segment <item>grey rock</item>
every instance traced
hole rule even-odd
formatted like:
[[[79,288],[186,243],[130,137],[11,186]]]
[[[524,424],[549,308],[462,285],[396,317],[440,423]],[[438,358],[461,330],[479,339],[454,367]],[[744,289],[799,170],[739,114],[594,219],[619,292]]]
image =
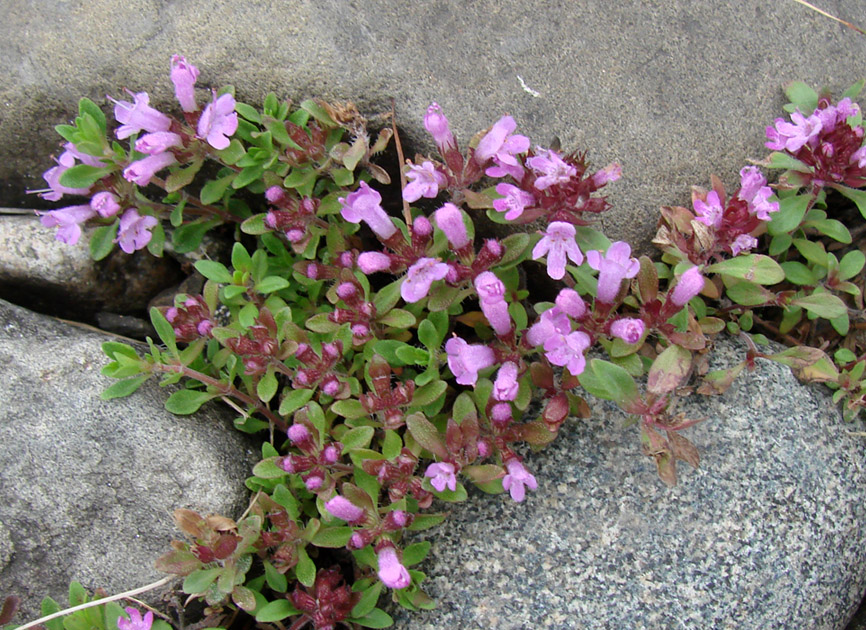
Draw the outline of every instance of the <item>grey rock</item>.
[[[571,628],[639,629],[842,628],[857,608],[866,586],[866,503],[864,499],[866,444],[844,423],[823,389],[799,385],[787,368],[760,359],[758,371],[743,375],[723,397],[692,396],[680,408],[689,417],[707,419],[684,433],[702,451],[701,469],[679,466],[679,486],[669,490],[657,479],[652,461],[641,455],[636,427],[624,427],[626,418],[614,405],[595,403],[591,420],[566,423],[559,441],[525,461],[540,485],[521,505],[506,496],[494,497],[474,492],[467,503],[457,506],[443,525],[422,534],[434,544],[430,556],[419,568],[428,575],[427,590],[438,602],[438,609],[413,613],[393,609],[397,630]],[[728,340],[720,342],[713,369],[730,366],[744,357],[744,348]]]
[[[615,210],[604,218],[610,236],[647,244],[654,230],[659,205],[688,204],[690,185],[707,185],[711,172],[733,185],[746,159],[765,156],[763,128],[782,113],[781,83],[799,79],[840,92],[862,77],[866,38],[794,2],[713,1],[627,2],[555,0],[543,3],[444,0],[409,4],[392,0],[295,0],[287,4],[248,2],[242,11],[230,0],[156,1],[6,0],[0,34],[0,101],[5,106],[0,126],[0,202],[16,206],[33,202],[22,198],[24,188],[42,188],[41,173],[52,165],[49,154],[58,152],[53,126],[70,120],[81,95],[105,104],[104,95],[122,96],[122,88],[149,91],[154,104],[178,112],[168,75],[169,55],[180,52],[201,69],[200,86],[236,85],[240,99],[260,104],[269,90],[298,101],[310,97],[356,100],[366,111],[386,111],[395,96],[398,120],[406,132],[407,154],[429,146],[421,122],[430,101],[440,102],[463,144],[506,112],[516,117],[521,132],[544,145],[556,134],[566,149],[587,149],[593,164],[622,163],[624,178],[608,188]],[[821,8],[855,23],[863,17],[861,0],[834,0]]]
[[[20,595],[23,607],[17,622],[36,617],[42,597],[49,595],[64,604],[70,580],[75,579],[90,589],[102,587],[112,593],[143,586],[163,577],[154,567],[155,559],[168,550],[170,540],[183,537],[174,527],[172,512],[180,507],[237,518],[249,500],[243,483],[256,459],[255,445],[231,427],[232,412],[212,404],[191,417],[175,417],[162,408],[168,392],[149,382],[129,398],[103,402],[99,393],[114,381],[99,375],[106,360],[99,347],[109,336],[77,328],[0,301],[0,429],[2,484],[0,488],[0,593]]]
[[[117,249],[103,261],[92,261],[89,252],[89,242],[94,230],[87,227],[77,245],[68,245],[55,239],[56,229],[43,227],[35,215],[17,216],[0,213],[0,297],[38,311],[95,323],[95,314],[102,313],[145,315],[149,301],[166,288],[178,284],[183,278],[177,263],[169,258],[155,258],[144,250],[128,256]]]

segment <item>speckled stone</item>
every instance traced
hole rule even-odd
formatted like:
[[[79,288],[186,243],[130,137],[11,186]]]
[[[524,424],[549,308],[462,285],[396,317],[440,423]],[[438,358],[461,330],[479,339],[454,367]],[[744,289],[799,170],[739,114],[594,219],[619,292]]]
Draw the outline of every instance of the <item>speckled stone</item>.
[[[256,446],[231,426],[232,411],[210,404],[193,416],[177,418],[162,408],[168,392],[151,381],[129,398],[102,402],[98,394],[114,381],[99,374],[107,361],[99,346],[112,337],[79,328],[0,302],[0,472],[0,594],[20,596],[22,613],[13,621],[20,624],[37,616],[42,598],[49,595],[65,605],[70,580],[76,579],[92,591],[99,586],[113,593],[140,587],[164,577],[153,565],[157,557],[169,550],[170,539],[182,538],[170,514],[180,507],[237,518],[247,505],[248,495],[243,483],[256,459]],[[158,602],[159,594],[151,593],[143,597]]]
[[[551,0],[543,2],[442,0],[408,3],[397,0],[300,0],[244,3],[241,11],[235,0],[4,0],[0,32],[0,104],[0,203],[28,206],[22,190],[42,187],[41,173],[53,164],[48,155],[57,153],[56,124],[67,122],[75,113],[78,99],[85,95],[106,106],[105,94],[122,95],[122,88],[150,91],[153,105],[177,109],[168,77],[170,55],[180,52],[201,69],[200,86],[236,85],[239,98],[259,105],[269,90],[298,101],[310,97],[356,101],[368,112],[386,111],[394,97],[408,155],[428,140],[421,119],[431,100],[441,103],[462,144],[507,112],[514,116],[521,132],[544,145],[557,135],[566,150],[589,150],[589,159],[599,167],[615,160],[622,164],[623,179],[608,188],[615,208],[603,221],[610,236],[647,244],[653,233],[659,205],[688,204],[691,185],[707,186],[711,172],[733,185],[746,159],[765,156],[763,128],[782,113],[782,83],[799,79],[840,92],[862,77],[866,38],[794,2],[687,0],[652,2],[640,0]],[[823,0],[821,8],[845,20],[863,23],[863,0]]]
[[[787,368],[760,359],[757,372],[742,375],[726,395],[712,398],[693,396],[680,407],[689,416],[707,419],[684,433],[701,450],[701,469],[679,465],[679,486],[668,490],[656,477],[652,461],[641,455],[636,426],[625,427],[626,416],[610,403],[593,403],[593,419],[567,423],[560,440],[525,462],[538,478],[539,488],[522,504],[476,492],[441,527],[422,534],[433,542],[432,553],[419,568],[428,574],[428,592],[439,602],[436,611],[394,611],[397,630],[583,628],[685,629],[800,628],[836,630],[844,627],[866,589],[866,441],[852,435],[822,388],[800,385]],[[720,341],[714,369],[733,365],[744,352],[738,343]]]

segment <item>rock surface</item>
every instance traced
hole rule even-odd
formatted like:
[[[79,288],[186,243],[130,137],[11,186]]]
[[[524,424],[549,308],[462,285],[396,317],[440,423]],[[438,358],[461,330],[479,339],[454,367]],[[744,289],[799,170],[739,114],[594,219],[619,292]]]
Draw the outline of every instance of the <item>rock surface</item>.
[[[802,628],[836,630],[845,626],[866,589],[866,542],[864,494],[866,447],[862,437],[852,436],[823,389],[799,385],[787,368],[761,360],[759,371],[742,375],[724,397],[694,397],[680,408],[689,416],[708,419],[685,433],[702,451],[701,469],[679,466],[680,485],[669,490],[656,478],[652,461],[640,455],[636,427],[624,428],[625,416],[610,404],[594,404],[592,419],[566,425],[562,439],[526,461],[540,485],[523,504],[475,493],[467,504],[457,506],[445,524],[426,533],[433,543],[431,554],[419,568],[428,575],[428,591],[438,602],[437,610],[414,613],[393,610],[398,630],[570,628]],[[713,370],[740,361],[745,351],[728,341],[721,343]]]
[[[78,580],[88,588],[103,587],[112,593],[142,586],[163,577],[153,566],[157,557],[168,550],[169,540],[181,537],[170,516],[177,507],[236,517],[245,509],[248,498],[243,483],[256,459],[256,446],[231,427],[231,413],[213,404],[192,417],[175,417],[162,408],[168,393],[151,381],[130,397],[106,402],[99,399],[100,392],[113,381],[99,375],[106,360],[99,347],[109,336],[77,328],[0,301],[0,430],[2,482],[0,489],[0,594],[18,594],[23,600],[17,623],[36,617],[41,600],[46,594],[65,604],[70,579]]]
[[[298,100],[309,97],[356,100],[368,111],[385,111],[395,96],[399,123],[406,129],[408,155],[426,139],[421,123],[424,110],[434,99],[444,107],[462,143],[506,112],[516,117],[520,130],[542,145],[558,135],[565,149],[589,149],[589,159],[600,167],[613,160],[622,163],[624,177],[608,189],[615,209],[604,221],[609,236],[646,244],[652,236],[659,205],[688,204],[690,185],[707,186],[711,172],[733,185],[746,158],[765,156],[763,128],[782,113],[782,83],[797,79],[832,88],[837,94],[862,77],[866,38],[795,2],[698,1],[661,3],[557,0],[542,3],[446,0],[409,4],[392,0],[294,0],[287,5],[249,3],[242,12],[230,0],[192,0],[166,3],[153,0],[6,0],[0,34],[0,70],[6,79],[0,89],[5,114],[0,121],[0,204],[29,205],[22,190],[42,187],[41,173],[49,167],[59,139],[51,128],[72,118],[81,95],[105,104],[105,93],[120,97],[123,88],[150,91],[153,103],[177,111],[168,77],[169,56],[180,52],[202,69],[201,87],[235,84],[241,99],[260,104],[268,90]],[[862,21],[861,0],[834,0],[821,7],[844,20]]]

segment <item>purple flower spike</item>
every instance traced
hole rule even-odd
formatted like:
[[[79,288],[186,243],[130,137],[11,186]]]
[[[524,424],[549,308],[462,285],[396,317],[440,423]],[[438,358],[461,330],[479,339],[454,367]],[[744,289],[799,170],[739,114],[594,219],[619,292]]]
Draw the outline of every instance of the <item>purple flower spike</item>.
[[[450,338],[445,346],[447,354],[449,368],[454,375],[458,384],[474,386],[477,382],[478,372],[493,365],[496,361],[495,354],[491,348],[477,344],[471,345],[459,337]]]
[[[438,195],[440,187],[444,187],[447,183],[445,176],[436,169],[434,164],[428,160],[419,165],[411,165],[407,177],[410,181],[402,192],[403,199],[408,202],[414,202],[422,197],[429,198],[434,198]]]
[[[547,150],[526,160],[526,164],[539,176],[535,181],[533,185],[536,189],[542,191],[552,186],[566,182],[577,174],[576,168],[564,162],[557,153],[551,150]]]
[[[627,242],[619,241],[612,244],[603,258],[600,251],[594,250],[587,253],[587,260],[591,268],[599,271],[597,299],[603,303],[610,304],[615,300],[620,288],[623,279],[629,279],[636,276],[640,268],[640,262],[635,258],[630,257],[631,249]]]
[[[547,272],[550,277],[557,280],[561,279],[565,273],[566,257],[579,266],[583,261],[584,257],[575,240],[576,231],[573,224],[557,221],[549,224],[544,236],[534,247],[532,253],[532,258],[537,259],[543,256],[547,255]]]
[[[693,266],[681,275],[679,281],[671,294],[671,302],[680,307],[685,306],[688,302],[699,294],[703,288],[704,284],[704,279],[698,266]]]
[[[344,497],[337,495],[325,503],[326,510],[333,516],[349,523],[357,523],[363,520],[366,516],[364,509],[357,506]]]
[[[449,242],[454,248],[458,250],[467,246],[470,242],[461,210],[452,203],[447,203],[434,213],[434,220],[436,224],[445,234]]]
[[[381,548],[378,552],[378,566],[379,564],[378,576],[382,583],[390,588],[397,589],[401,589],[407,587],[411,582],[411,578],[406,567],[401,564],[396,553],[396,549],[392,546],[388,545]]]
[[[198,106],[195,99],[194,86],[199,75],[199,70],[193,65],[187,63],[184,57],[176,54],[171,57],[171,70],[170,77],[175,87],[175,94],[184,112],[194,112],[198,110]]]
[[[519,385],[517,380],[518,374],[518,366],[514,362],[508,361],[503,364],[499,369],[493,388],[493,398],[499,401],[513,401],[517,396]]]
[[[528,331],[526,337],[530,345],[534,347],[544,344],[547,339],[553,336],[557,336],[561,337],[571,332],[571,322],[564,309],[557,305],[541,314],[540,318]]]
[[[558,335],[550,337],[544,342],[545,356],[551,364],[562,367],[566,367],[573,376],[577,376],[585,370],[585,358],[584,354],[591,342],[589,336],[580,330],[564,335]]]
[[[152,155],[132,163],[124,169],[123,174],[124,178],[140,186],[144,186],[148,185],[157,172],[175,163],[177,158],[170,152],[165,152],[156,155]]]
[[[154,616],[152,611],[148,611],[143,618],[139,610],[128,606],[125,610],[130,619],[127,619],[122,616],[118,617],[117,622],[117,626],[119,630],[150,630],[152,626]]]
[[[414,303],[426,297],[433,281],[445,279],[450,267],[436,258],[419,258],[407,271],[407,275],[401,286],[401,297],[408,303]]]
[[[693,205],[698,216],[696,220],[710,227],[719,228],[723,217],[724,211],[718,193],[714,190],[707,194],[706,202],[696,198]]]
[[[456,491],[457,485],[457,480],[455,474],[456,470],[454,464],[444,462],[439,463],[433,463],[428,466],[425,472],[425,477],[431,478],[431,485],[439,492],[443,492],[447,486],[452,492]]]
[[[520,167],[515,155],[521,153],[525,153],[529,148],[530,142],[527,137],[513,134],[517,126],[515,120],[510,116],[504,116],[494,124],[490,131],[480,140],[475,152],[475,157],[479,164],[483,164],[493,159],[500,167]],[[496,176],[491,174],[487,175]]]
[[[504,284],[496,275],[489,271],[484,271],[475,278],[474,285],[478,294],[481,309],[493,329],[497,335],[504,335],[511,331],[512,324],[508,309],[508,304],[504,298],[506,290]]]
[[[338,199],[342,207],[341,212],[342,218],[351,223],[359,223],[363,220],[381,240],[386,240],[393,236],[397,229],[381,206],[381,195],[365,182],[361,182],[358,189],[354,192]]]
[[[134,103],[119,101],[115,103],[115,117],[122,125],[116,129],[116,138],[124,139],[143,130],[149,132],[168,131],[171,125],[171,120],[168,116],[149,106],[149,95],[145,92],[133,94]]]
[[[391,260],[388,255],[380,252],[364,252],[359,255],[357,263],[362,272],[368,275],[377,272],[389,270],[391,266]]]
[[[503,182],[497,185],[495,191],[504,198],[493,200],[493,206],[496,211],[505,213],[504,218],[508,220],[518,219],[526,208],[535,205],[535,198],[530,194],[514,185]]]
[[[120,211],[121,207],[118,202],[118,197],[110,192],[106,191],[102,191],[93,196],[90,203],[90,207],[100,216],[104,218],[108,218],[115,215]]]
[[[235,133],[238,127],[238,116],[235,110],[236,101],[231,94],[224,94],[217,98],[214,91],[214,100],[207,105],[199,120],[197,128],[197,137],[204,139],[214,148],[219,150],[226,149],[230,144],[229,137]]]
[[[645,324],[641,319],[633,318],[620,318],[613,322],[610,329],[611,334],[629,344],[636,344],[642,337],[645,330]]]
[[[424,118],[424,124],[425,128],[432,136],[441,154],[445,156],[447,152],[452,151],[457,149],[457,144],[453,134],[450,129],[449,121],[444,114],[440,106],[434,102],[428,108]]]
[[[525,488],[529,487],[532,491],[537,489],[537,482],[534,476],[528,472],[521,462],[515,458],[508,460],[505,464],[507,473],[502,480],[503,488],[510,493],[512,499],[517,502],[522,502],[525,497]]]
[[[119,228],[117,237],[115,241],[125,253],[130,254],[147,246],[152,237],[151,228],[157,225],[158,221],[155,217],[147,215],[141,217],[135,208],[128,208],[121,217],[119,224]]]
[[[164,131],[162,132],[155,132],[147,134],[138,139],[135,144],[135,150],[141,153],[150,155],[154,155],[162,153],[173,147],[183,147],[181,136],[172,132]]]
[[[46,227],[59,227],[55,237],[59,241],[71,245],[77,244],[82,232],[80,225],[96,215],[96,211],[89,205],[77,205],[46,212],[38,212],[41,224]]]

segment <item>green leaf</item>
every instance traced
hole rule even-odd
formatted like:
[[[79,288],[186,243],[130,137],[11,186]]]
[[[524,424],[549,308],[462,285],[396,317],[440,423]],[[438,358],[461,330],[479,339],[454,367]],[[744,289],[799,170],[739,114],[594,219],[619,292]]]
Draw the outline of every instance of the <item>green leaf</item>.
[[[305,586],[310,587],[315,583],[316,571],[315,565],[308,555],[305,547],[298,547],[298,562],[295,568],[295,574],[298,580]]]
[[[866,79],[861,79],[845,90],[840,98],[846,98],[855,99],[860,93],[863,89],[865,83],[866,85]]]
[[[213,204],[221,200],[225,192],[233,182],[238,173],[232,173],[215,180],[211,180],[204,184],[200,193],[200,200],[202,204],[207,205]]]
[[[247,104],[240,102],[236,102],[235,107],[235,111],[248,121],[258,124],[262,123],[261,117],[258,111],[253,107]]]
[[[393,308],[377,319],[378,323],[396,328],[407,329],[415,325],[416,319],[410,312],[403,309]]]
[[[436,401],[439,397],[443,395],[447,388],[447,382],[438,379],[428,383],[422,387],[415,390],[411,404],[418,406],[425,406],[431,404]]]
[[[785,87],[785,93],[792,104],[805,113],[812,113],[818,106],[819,95],[815,90],[802,81],[793,81]]]
[[[763,358],[771,360],[795,369],[799,369],[810,366],[816,363],[827,356],[821,349],[805,346],[791,347],[782,352],[763,356]]]
[[[373,303],[377,313],[384,313],[391,309],[400,299],[400,289],[403,280],[402,278],[388,284],[377,292],[373,299]]]
[[[91,238],[89,246],[91,258],[95,261],[101,260],[108,256],[114,246],[114,239],[116,235],[117,227],[117,221],[113,224],[108,226],[102,226],[95,229]]]
[[[368,447],[375,433],[375,429],[370,426],[359,426],[351,429],[342,435],[339,441],[343,446],[344,451]]]
[[[78,106],[79,116],[89,115],[97,124],[103,135],[106,133],[107,125],[105,116],[101,109],[91,100],[85,97],[84,97],[79,100]]]
[[[408,546],[403,550],[402,563],[407,567],[417,564],[423,561],[429,553],[431,546],[430,541],[421,541]]]
[[[772,238],[769,247],[769,255],[776,257],[785,252],[789,249],[792,243],[792,237],[788,234],[780,234]]]
[[[831,319],[839,317],[847,313],[847,307],[841,299],[834,295],[827,293],[815,293],[815,294],[794,299],[791,303],[792,305],[799,306],[820,317],[827,319]]]
[[[195,176],[199,171],[204,163],[204,159],[199,159],[184,168],[173,167],[170,172],[165,181],[166,185],[165,190],[170,193],[179,190],[192,182]]]
[[[347,544],[354,531],[352,527],[344,526],[328,527],[320,529],[315,535],[312,540],[312,544],[318,547],[331,548],[342,548]]]
[[[825,267],[827,266],[827,256],[826,251],[822,243],[819,243],[800,238],[795,238],[792,242],[802,256],[812,263]]]
[[[110,167],[97,167],[84,164],[79,164],[69,168],[62,172],[59,179],[59,183],[63,186],[70,188],[82,189],[90,187],[98,181],[112,173],[114,169]]]
[[[408,429],[412,436],[418,444],[441,459],[446,459],[448,456],[448,450],[437,428],[421,413],[412,413],[406,419],[406,424]]]
[[[673,344],[658,355],[649,370],[647,385],[647,391],[659,395],[674,391],[683,381],[689,373],[692,362],[692,354],[689,350]]]
[[[276,393],[278,388],[278,382],[276,377],[272,368],[269,368],[265,374],[258,383],[256,389],[258,397],[261,401],[266,403],[270,401]]]
[[[156,307],[150,308],[150,318],[155,330],[162,341],[167,347],[173,356],[177,356],[178,352],[174,330],[172,326],[166,319],[162,312]]]
[[[805,265],[796,261],[789,261],[781,264],[781,267],[784,269],[786,278],[788,281],[798,285],[814,285],[818,282],[815,274]]]
[[[375,607],[369,614],[361,618],[350,617],[346,620],[364,627],[379,629],[380,628],[387,628],[394,624],[392,617],[382,610]]]
[[[716,273],[752,281],[758,284],[775,284],[782,281],[785,277],[784,271],[775,260],[764,255],[756,254],[752,254],[744,256],[739,256],[705,267],[705,273]]]
[[[423,319],[418,326],[418,339],[422,344],[432,351],[435,351],[439,349],[444,339],[440,337],[434,324],[428,319]]]
[[[285,509],[290,519],[297,521],[300,515],[300,505],[298,501],[288,488],[284,484],[280,483],[275,488],[272,497],[275,501]]]
[[[263,561],[265,572],[266,582],[271,589],[279,593],[285,593],[287,589],[288,585],[286,576],[276,570],[268,560]]]
[[[331,171],[331,177],[338,186],[345,187],[351,186],[354,182],[354,175],[352,171],[344,168],[339,168]]]
[[[223,264],[216,261],[208,260],[199,260],[194,265],[195,269],[207,279],[216,282],[226,284],[231,283],[233,279],[231,272]]]
[[[299,107],[310,114],[317,121],[327,128],[335,127],[337,124],[330,116],[325,109],[313,100],[309,99],[301,102]]]
[[[614,401],[625,409],[635,402],[639,400],[636,384],[632,376],[623,368],[606,361],[595,359],[591,359],[583,373],[579,375],[579,382],[586,391],[600,398]]]
[[[779,210],[772,214],[770,222],[768,224],[768,230],[771,235],[777,235],[790,232],[797,228],[802,221],[808,207],[813,198],[811,195],[801,194],[780,200],[779,205]]]
[[[832,186],[844,196],[855,203],[862,216],[866,219],[866,191],[851,188],[837,184]]]
[[[503,259],[496,265],[501,268],[502,266],[519,261],[526,253],[531,240],[530,234],[522,233],[518,233],[507,236],[501,243],[504,249]]]
[[[358,602],[351,611],[351,616],[357,618],[361,618],[371,613],[376,606],[381,592],[384,585],[382,582],[377,580],[368,588],[364,591]]]
[[[805,223],[803,227],[810,228],[814,228],[819,232],[841,243],[848,244],[852,242],[851,234],[844,224],[837,220],[831,219],[821,219],[817,220],[810,220]]]
[[[390,461],[394,460],[400,453],[403,446],[403,443],[399,435],[394,430],[385,430],[385,434],[381,449],[384,457]]]
[[[130,395],[139,389],[144,382],[149,378],[148,374],[120,381],[110,386],[103,391],[99,397],[103,400],[108,400],[125,397]]]
[[[842,280],[847,280],[858,274],[863,268],[866,263],[866,256],[858,248],[845,254],[839,264],[839,278]]]
[[[188,415],[197,411],[203,404],[216,396],[205,391],[195,390],[183,389],[175,392],[166,400],[165,407],[169,412],[178,415]]]
[[[254,287],[257,292],[264,294],[272,293],[281,290],[290,286],[290,284],[288,280],[282,277],[276,276],[267,276],[258,283]]]
[[[280,599],[269,603],[262,607],[255,615],[256,621],[262,623],[271,623],[280,621],[291,616],[300,614],[299,610],[293,606],[291,602],[287,599]]]
[[[369,415],[369,413],[363,406],[359,400],[351,398],[336,401],[331,405],[330,410],[334,413],[348,419],[355,419]]]
[[[406,365],[427,365],[430,360],[430,355],[428,351],[424,349],[406,345],[407,346],[401,346],[396,348],[395,353],[398,359]]]
[[[185,579],[183,583],[183,592],[187,594],[196,594],[205,592],[208,588],[218,577],[223,570],[222,568],[214,568],[212,569],[199,569],[189,574]]]
[[[296,389],[298,390],[293,390],[284,398],[282,400],[278,411],[281,416],[287,416],[303,406],[312,398],[314,391],[309,389]]]
[[[407,529],[411,531],[421,531],[433,527],[442,523],[445,518],[445,514],[417,514],[412,523]]]
[[[787,153],[777,151],[772,153],[763,164],[769,168],[790,170],[807,173],[813,170],[809,166]]]
[[[172,235],[172,242],[174,245],[176,253],[188,253],[198,249],[205,233],[212,228],[221,223],[220,218],[215,218],[205,221],[200,220],[186,224],[176,229]]]

